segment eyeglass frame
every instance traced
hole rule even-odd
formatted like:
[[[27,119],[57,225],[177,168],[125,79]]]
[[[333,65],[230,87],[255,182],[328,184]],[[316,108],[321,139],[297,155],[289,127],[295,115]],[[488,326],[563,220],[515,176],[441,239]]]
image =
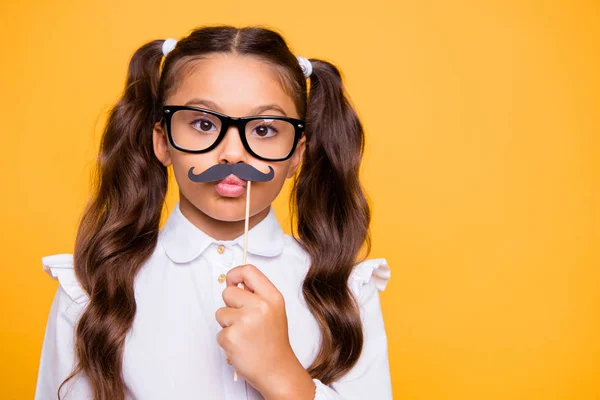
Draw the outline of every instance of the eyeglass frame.
[[[216,148],[223,139],[231,126],[236,126],[242,143],[246,151],[256,158],[261,160],[274,162],[287,160],[292,156],[300,139],[304,135],[305,124],[304,120],[283,116],[263,115],[259,116],[231,117],[215,111],[197,107],[189,106],[166,105],[162,107],[163,114],[163,118],[166,123],[168,137],[169,141],[174,148],[184,152],[196,154],[206,153]],[[218,136],[214,143],[206,149],[200,150],[192,150],[181,147],[175,143],[172,133],[171,124],[173,114],[181,110],[188,110],[201,112],[216,116],[221,122],[221,128]],[[293,125],[295,132],[293,145],[288,155],[278,158],[269,158],[260,156],[253,151],[247,141],[245,131],[247,123],[251,121],[262,119],[275,119],[289,122]]]

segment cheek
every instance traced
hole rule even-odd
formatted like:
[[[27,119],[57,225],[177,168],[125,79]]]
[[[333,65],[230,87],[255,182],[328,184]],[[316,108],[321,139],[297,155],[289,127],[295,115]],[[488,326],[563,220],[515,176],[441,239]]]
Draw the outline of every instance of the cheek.
[[[217,163],[217,161],[213,154],[209,153],[205,154],[188,154],[177,152],[172,158],[172,162],[173,170],[178,186],[182,192],[191,195],[192,193],[196,193],[207,184],[193,182],[189,179],[188,175],[190,168],[194,167],[194,173],[197,174],[204,171]]]
[[[262,203],[271,202],[277,197],[283,186],[285,182],[286,178],[286,173],[276,169],[274,178],[270,181],[261,183],[257,182],[253,183],[252,189],[257,189],[251,192],[251,200],[254,204],[254,196],[256,196],[256,200],[260,200]]]
[[[273,167],[275,174],[273,180],[266,182],[255,182],[252,184],[251,195],[251,212],[254,213],[259,212],[272,203],[277,197],[281,191],[286,180],[288,168],[287,163],[284,165],[277,165],[280,163],[273,163],[271,164],[266,164]],[[264,171],[269,169],[265,166]]]

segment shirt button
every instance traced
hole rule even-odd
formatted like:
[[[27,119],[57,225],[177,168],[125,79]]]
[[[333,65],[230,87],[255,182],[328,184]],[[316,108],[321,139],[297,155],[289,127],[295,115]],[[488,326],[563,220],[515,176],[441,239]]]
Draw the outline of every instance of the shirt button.
[[[221,255],[225,252],[225,246],[223,245],[219,245],[217,249],[218,254],[222,254]]]
[[[226,279],[226,275],[225,274],[221,274],[220,276],[219,274],[218,281],[219,283],[223,283]]]

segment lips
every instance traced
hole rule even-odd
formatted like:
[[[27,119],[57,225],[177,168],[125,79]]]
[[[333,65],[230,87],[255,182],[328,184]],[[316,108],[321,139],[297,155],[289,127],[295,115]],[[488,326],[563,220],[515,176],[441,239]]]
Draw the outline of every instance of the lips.
[[[232,174],[227,177],[219,182],[221,185],[221,183],[227,185],[235,185],[245,187],[247,182],[239,178]]]
[[[246,188],[246,181],[239,178],[232,174],[218,182],[215,186],[215,189],[218,194],[223,197],[239,197],[245,192]]]

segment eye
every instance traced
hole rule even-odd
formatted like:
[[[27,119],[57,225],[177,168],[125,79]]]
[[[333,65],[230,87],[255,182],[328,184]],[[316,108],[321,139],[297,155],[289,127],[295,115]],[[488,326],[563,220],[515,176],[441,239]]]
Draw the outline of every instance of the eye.
[[[191,122],[191,124],[194,129],[200,132],[207,133],[212,132],[212,131],[216,130],[216,126],[210,121],[205,119],[197,119]]]
[[[266,138],[274,136],[279,132],[271,125],[267,124],[262,124],[264,125],[259,125],[255,127],[252,131],[252,134],[257,136],[261,138]]]

